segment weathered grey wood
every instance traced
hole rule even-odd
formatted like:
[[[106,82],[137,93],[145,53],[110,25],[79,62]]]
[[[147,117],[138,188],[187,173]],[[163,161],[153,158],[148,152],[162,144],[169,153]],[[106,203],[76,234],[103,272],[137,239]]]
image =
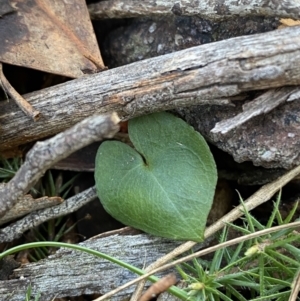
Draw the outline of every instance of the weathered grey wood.
[[[50,301],[53,297],[76,296],[84,294],[100,293],[102,294],[136,277],[136,275],[129,271],[105,260],[81,252],[68,250],[59,250],[56,254],[36,263],[31,263],[19,268],[15,270],[10,280],[0,281],[0,291],[1,301],[24,301],[26,289],[31,284],[33,291],[33,296],[39,292],[43,293],[40,301]],[[143,234],[137,235],[114,235],[102,238],[94,238],[81,244],[88,247],[108,254],[135,266],[141,269],[172,250],[181,243]],[[116,295],[112,300],[120,300],[125,297],[129,296],[133,289],[132,287]]]
[[[92,187],[66,200],[59,205],[34,211],[27,215],[21,219],[9,225],[4,228],[0,229],[0,242],[9,242],[20,237],[24,232],[38,226],[39,225],[46,221],[60,217],[74,212],[97,197],[96,191],[95,187]]]
[[[282,103],[286,102],[289,98],[292,93],[296,91],[294,87],[284,87],[282,88],[269,90],[252,101],[247,103],[243,106],[243,112],[229,119],[227,119],[217,123],[211,131],[213,133],[219,133],[226,134],[231,130],[235,128],[256,116],[268,113]]]
[[[159,16],[174,15],[201,16],[205,18],[216,19],[233,17],[237,16],[260,16],[290,18],[299,19],[300,15],[300,3],[296,0],[243,0],[237,1],[225,0],[203,0],[199,1],[191,0],[158,0],[146,0],[142,1],[136,0],[108,0],[88,5],[91,17],[95,19],[112,18],[123,18],[140,17]]]
[[[63,199],[59,197],[47,197],[47,196],[35,199],[30,195],[28,194],[23,196],[22,196],[20,200],[2,217],[0,219],[0,225],[4,224],[30,213],[34,211],[43,209],[57,205],[62,203]]]
[[[17,109],[16,105],[9,101],[0,103],[0,151],[31,141],[60,132],[86,117],[95,114],[116,111],[125,119],[155,111],[171,109],[198,104],[226,103],[230,97],[245,91],[274,88],[286,85],[300,85],[300,27],[293,27],[255,35],[235,38],[195,47],[131,64],[79,79],[26,95],[26,99],[44,116],[39,121],[34,123]]]

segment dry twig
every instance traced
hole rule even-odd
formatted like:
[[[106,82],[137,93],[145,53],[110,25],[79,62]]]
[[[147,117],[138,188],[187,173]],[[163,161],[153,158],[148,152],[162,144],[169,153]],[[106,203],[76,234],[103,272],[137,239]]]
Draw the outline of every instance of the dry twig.
[[[29,214],[20,220],[17,221],[0,230],[0,242],[10,242],[19,237],[26,231],[41,224],[46,221],[74,212],[89,202],[95,199],[97,196],[95,187],[92,187],[66,200],[59,205],[44,209],[37,210]]]
[[[293,282],[291,287],[292,289],[289,299],[289,301],[296,301],[298,297],[298,295],[300,291],[300,269],[299,269],[296,274]]]
[[[215,126],[211,131],[213,133],[219,133],[226,134],[231,130],[237,127],[256,116],[267,113],[288,100],[292,94],[294,95],[299,88],[295,90],[295,87],[284,87],[282,88],[269,90],[261,95],[251,102],[247,103],[243,106],[243,112],[229,119],[218,122]]]
[[[40,198],[34,199],[29,193],[28,195],[22,196],[20,200],[18,200],[16,204],[2,217],[0,219],[0,225],[4,224],[10,221],[26,215],[34,211],[43,209],[57,205],[62,203],[63,199],[62,198],[57,196],[51,197],[49,197],[45,196]]]
[[[118,124],[119,119],[116,113],[111,113],[113,114],[102,115],[91,117],[84,120],[65,132],[59,134],[54,137],[42,142],[37,142],[31,150],[27,153],[25,162],[10,181],[2,187],[0,189],[0,216],[3,216],[17,201],[17,199],[29,191],[29,190],[45,172],[49,168],[54,164],[79,149],[93,142],[101,140],[104,138],[112,138],[119,128]]]
[[[2,89],[14,100],[24,113],[35,121],[37,121],[40,117],[40,112],[32,107],[30,103],[28,103],[26,99],[25,99],[14,89],[6,78],[3,72],[3,68],[1,62],[0,65],[0,81]]]
[[[206,105],[230,105],[230,98],[247,91],[276,88],[287,85],[300,85],[300,27],[293,27],[255,35],[240,37],[195,47],[145,60],[92,75],[39,91],[25,96],[33,106],[42,111],[44,118],[34,124],[21,112],[17,112],[16,108],[12,103],[4,102],[0,103],[0,111],[1,129],[5,129],[0,136],[0,151],[60,132],[86,117],[95,114],[117,111],[124,120],[152,112],[166,110],[199,104]]]

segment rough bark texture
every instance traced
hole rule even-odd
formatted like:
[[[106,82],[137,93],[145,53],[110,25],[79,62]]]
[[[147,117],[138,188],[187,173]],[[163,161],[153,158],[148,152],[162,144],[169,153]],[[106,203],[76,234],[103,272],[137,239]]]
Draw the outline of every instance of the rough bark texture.
[[[211,131],[218,122],[224,120],[227,125],[227,119],[235,120],[235,115],[243,116],[242,102],[237,102],[235,107],[228,108],[221,110],[215,106],[208,108],[198,107],[176,110],[182,116],[211,142],[221,149],[231,154],[236,162],[252,161],[254,165],[261,166],[268,168],[274,168],[278,167],[289,169],[300,164],[300,142],[299,138],[300,132],[300,122],[299,118],[300,114],[299,100],[295,101],[287,102],[266,114],[254,117],[239,126],[234,128],[226,134],[214,133]]]
[[[116,110],[125,119],[155,111],[164,110],[199,104],[227,103],[228,99],[246,91],[274,88],[286,85],[300,85],[300,27],[294,27],[252,36],[240,37],[187,49],[170,54],[146,60],[110,70],[27,95],[26,97],[45,117],[34,124],[25,116],[17,110],[15,105],[10,102],[4,102],[0,104],[1,135],[0,142],[0,151],[9,148],[59,132],[89,115]],[[206,134],[221,118],[214,118],[210,123],[210,128],[201,131]],[[285,105],[288,114],[289,106],[295,106],[297,100]],[[221,113],[227,111],[216,106],[216,110]],[[202,113],[209,111],[209,107],[203,107]],[[280,159],[273,164],[278,166],[282,164]],[[297,122],[296,118],[290,120]],[[295,160],[292,164],[298,164]]]
[[[186,110],[180,110],[183,117],[189,122],[195,120],[192,124],[214,144],[229,153],[237,162],[252,161],[257,165],[272,168],[290,168],[300,163],[298,142],[299,128],[297,120],[288,126],[281,120],[286,120],[291,112],[287,110],[284,115],[278,119],[274,115],[274,121],[270,125],[264,122],[264,116],[281,104],[299,98],[299,90],[291,87],[286,87],[269,91],[262,94],[246,93],[236,98],[236,105],[240,108],[241,103],[244,103],[242,112],[233,107],[227,107],[224,111],[216,107],[216,111],[221,111],[220,119],[216,119],[214,114],[206,116],[210,111],[210,107],[204,106],[194,111],[192,107]],[[241,35],[259,31],[270,30],[272,22],[268,19],[258,18],[237,18],[221,22],[213,22],[194,17],[170,17],[163,19],[139,20],[116,30],[110,35],[107,41],[107,57],[112,59],[112,65],[116,66],[126,64],[130,62],[168,52],[187,47],[191,44],[200,44],[209,42],[233,35]],[[253,132],[250,120],[260,115],[254,122],[259,131]],[[276,131],[271,135],[265,130],[273,128],[276,123]],[[244,132],[251,134],[251,142],[247,140]],[[238,131],[238,127],[243,124],[245,131]],[[214,127],[211,121],[221,121]],[[246,144],[247,150],[242,146]],[[237,127],[237,132],[232,131]],[[274,134],[278,137],[273,139]],[[285,139],[288,134],[289,139]],[[231,132],[224,137],[230,130]]]
[[[0,218],[0,225],[7,223],[12,220],[16,220],[18,218],[30,213],[30,212],[54,206],[62,203],[63,199],[59,197],[47,197],[47,196],[36,199],[34,199],[31,195],[27,194],[29,195],[22,196],[20,200],[19,199],[16,205],[11,208],[4,216]]]
[[[91,255],[77,251],[72,251],[69,249],[61,249],[56,254],[36,263],[32,263],[22,266],[14,271],[9,280],[4,281],[0,281],[0,289],[1,301],[24,301],[26,290],[31,283],[34,297],[40,291],[42,295],[40,301],[50,301],[53,297],[75,296],[86,294],[98,293],[103,294],[136,277],[133,273],[106,260],[97,258]],[[172,250],[181,243],[143,234],[133,235],[113,235],[106,237],[93,238],[81,244],[90,248],[97,250],[115,257],[141,269]],[[121,292],[116,296],[111,300],[120,300],[128,295],[133,291],[133,287]]]
[[[134,0],[129,0],[125,1],[121,0],[107,0],[101,2],[89,5],[89,11],[93,19],[110,18],[126,18],[147,16],[168,15],[186,15],[190,16],[197,15],[207,18],[216,19],[250,15],[259,16],[274,16],[284,18],[289,18],[300,19],[300,6],[299,1],[293,0],[243,0],[237,1],[225,0],[203,0],[199,1],[181,0],[176,1],[172,0],[148,0],[144,1]]]
[[[222,121],[216,124],[214,128],[212,129],[211,133],[219,133],[226,134],[231,130],[238,127],[254,117],[257,116],[268,113],[281,104],[290,100],[291,93],[295,93],[300,92],[294,89],[296,88],[290,87],[285,88],[270,90],[261,95],[254,100],[243,105],[243,111],[232,118],[227,120]]]
[[[116,113],[90,117],[84,120],[68,130],[42,142],[37,142],[33,148],[28,152],[24,163],[9,182],[2,186],[0,186],[0,216],[3,216],[17,201],[20,197],[29,191],[33,186],[43,175],[50,167],[60,160],[66,157],[77,150],[93,142],[102,140],[106,138],[112,138],[119,129],[119,118]]]
[[[60,205],[48,208],[37,210],[27,215],[23,218],[9,225],[4,228],[0,229],[0,242],[9,242],[20,237],[24,232],[38,226],[39,225],[46,221],[60,217],[74,212],[89,202],[97,198],[96,191],[94,187],[92,187],[66,200]]]

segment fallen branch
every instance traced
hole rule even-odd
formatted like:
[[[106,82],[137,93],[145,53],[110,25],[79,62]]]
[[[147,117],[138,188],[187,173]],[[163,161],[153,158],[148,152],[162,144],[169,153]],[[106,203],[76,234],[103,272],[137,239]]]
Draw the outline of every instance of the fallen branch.
[[[79,149],[93,142],[101,140],[105,138],[112,138],[119,128],[118,124],[119,120],[118,115],[114,113],[110,115],[96,116],[88,118],[79,123],[74,127],[47,140],[42,142],[37,142],[33,148],[28,152],[24,163],[19,169],[11,180],[6,184],[0,187],[0,217],[4,215],[17,201],[21,196],[27,193],[45,172],[48,169],[57,162]]]
[[[3,90],[16,102],[19,107],[24,113],[35,121],[37,121],[40,117],[40,112],[33,108],[31,104],[26,101],[11,85],[4,75],[3,70],[2,63],[0,63],[0,83]]]
[[[199,104],[229,104],[231,97],[246,91],[275,88],[287,85],[300,85],[300,27],[292,27],[262,34],[240,37],[195,47],[131,64],[78,79],[56,86],[26,95],[26,99],[37,109],[43,112],[43,118],[34,123],[20,112],[12,102],[0,102],[0,151],[7,149],[60,132],[90,115],[116,111],[121,115],[122,119],[128,119],[152,112]]]
[[[275,17],[300,19],[300,6],[299,1],[293,0],[273,0],[271,4],[269,0],[242,0],[238,1],[220,0],[213,0],[189,1],[183,0],[179,1],[169,0],[160,1],[156,0],[146,0],[142,2],[138,0],[107,0],[91,4],[88,6],[90,14],[93,19],[114,18],[122,18],[145,17],[178,15],[193,16],[201,16],[201,17],[215,20],[219,19],[230,18],[237,16],[256,16]]]

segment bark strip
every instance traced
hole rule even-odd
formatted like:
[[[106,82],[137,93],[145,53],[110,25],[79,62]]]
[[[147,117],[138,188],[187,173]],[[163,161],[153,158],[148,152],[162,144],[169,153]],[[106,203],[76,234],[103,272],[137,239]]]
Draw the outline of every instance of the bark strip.
[[[4,228],[0,229],[0,243],[5,242],[9,242],[20,237],[26,231],[36,227],[46,221],[60,217],[74,212],[97,197],[95,186],[88,189],[66,200],[60,204],[49,208],[45,208],[32,212],[21,219],[15,222],[10,224]]]

